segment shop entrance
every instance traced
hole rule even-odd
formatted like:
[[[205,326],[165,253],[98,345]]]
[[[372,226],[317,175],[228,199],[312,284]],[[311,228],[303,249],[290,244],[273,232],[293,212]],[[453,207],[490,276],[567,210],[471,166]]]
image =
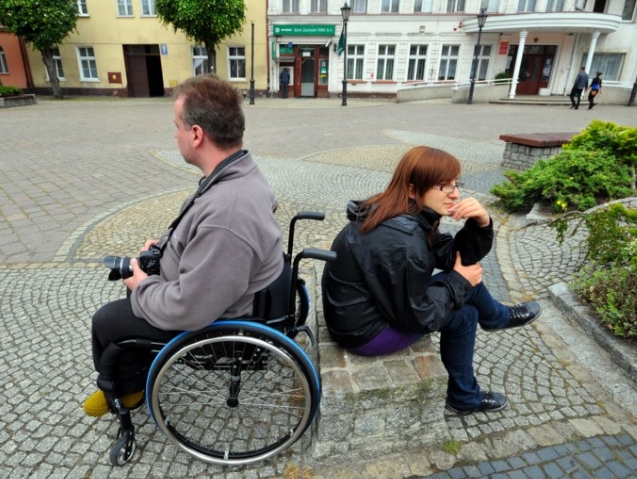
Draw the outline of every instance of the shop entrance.
[[[294,46],[294,65],[293,86],[294,96],[307,98],[326,97],[328,96],[329,73],[328,69],[329,61],[329,48],[324,46],[314,45]]]
[[[553,67],[557,49],[556,45],[526,45],[524,48],[516,90],[516,95],[536,95],[541,88],[547,88],[553,71]],[[515,59],[518,53],[519,45],[510,45],[508,54],[510,67],[508,71],[512,76],[515,63]]]
[[[164,96],[164,91],[160,52],[158,45],[123,45],[126,73],[128,81],[127,88],[130,97],[147,97]]]

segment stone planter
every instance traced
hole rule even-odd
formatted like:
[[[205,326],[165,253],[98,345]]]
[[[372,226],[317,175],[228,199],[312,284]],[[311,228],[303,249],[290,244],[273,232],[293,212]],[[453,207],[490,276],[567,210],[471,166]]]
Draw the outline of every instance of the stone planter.
[[[7,97],[0,97],[0,108],[6,108],[20,106],[24,106],[36,104],[36,98],[34,94],[23,94]]]

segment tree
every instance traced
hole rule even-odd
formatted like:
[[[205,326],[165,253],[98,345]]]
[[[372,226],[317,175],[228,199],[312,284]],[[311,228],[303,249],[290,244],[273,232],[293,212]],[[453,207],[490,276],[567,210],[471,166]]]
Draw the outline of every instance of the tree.
[[[53,48],[60,44],[71,32],[75,31],[78,13],[76,0],[1,0],[0,5],[0,24],[4,25],[8,31],[24,39],[27,44],[40,51],[44,63],[49,77],[53,95],[59,99],[63,97],[53,58]]]
[[[245,20],[245,0],[156,0],[156,13],[164,25],[172,25],[175,31],[182,30],[189,39],[206,47],[208,58],[208,64],[212,72],[216,71],[216,48],[223,39],[242,30],[242,26]]]

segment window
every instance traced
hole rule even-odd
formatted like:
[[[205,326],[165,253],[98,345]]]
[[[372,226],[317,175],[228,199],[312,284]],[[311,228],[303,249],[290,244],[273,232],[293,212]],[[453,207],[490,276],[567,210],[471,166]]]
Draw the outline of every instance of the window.
[[[155,0],[141,0],[141,11],[143,16],[156,16]]]
[[[459,45],[443,45],[442,47],[440,65],[439,69],[438,80],[455,80],[456,70],[459,52]]]
[[[419,12],[423,13],[427,12],[428,13],[432,12],[433,4],[433,0],[415,0],[414,5],[414,12],[417,13]]]
[[[117,7],[118,15],[121,16],[132,16],[133,14],[132,4],[132,0],[117,0]]]
[[[355,13],[367,13],[367,0],[352,0],[351,4],[352,12]]]
[[[327,0],[311,0],[311,13],[327,13]]]
[[[564,0],[548,0],[546,10],[546,12],[563,12],[564,8]]]
[[[487,76],[491,51],[491,45],[480,45],[479,51],[477,44],[474,48],[474,59],[472,65],[471,78],[474,78],[474,74],[477,80],[485,80]],[[477,65],[475,64],[477,59]]]
[[[411,45],[409,53],[407,75],[407,80],[424,80],[426,63],[427,45]]]
[[[364,45],[347,45],[347,52],[348,56],[347,61],[347,76],[348,80],[363,80],[364,52],[365,48]]]
[[[465,10],[465,0],[447,0],[447,10],[445,10],[449,13],[458,12],[464,12]]]
[[[203,46],[193,46],[192,50],[193,72],[194,76],[209,73],[209,68],[207,52],[206,48]]]
[[[480,6],[480,10],[483,10],[487,12],[498,12],[499,10],[499,0],[481,0]]]
[[[536,4],[536,0],[519,0],[517,12],[535,12]]]
[[[624,54],[620,53],[595,53],[591,65],[590,70],[588,71],[590,79],[594,77],[595,72],[600,71],[602,72],[602,80],[615,81],[619,81],[619,76],[623,62]],[[585,53],[582,58],[582,65],[586,63],[587,54]]]
[[[636,0],[625,0],[624,6],[622,12],[622,20],[627,21],[632,21],[634,17],[635,11]]]
[[[9,73],[8,68],[8,67],[4,51],[2,47],[0,45],[0,73],[4,73],[5,74]]]
[[[376,80],[393,80],[394,65],[395,45],[379,45],[377,63]]]
[[[97,70],[93,47],[77,47],[78,60],[79,64],[80,74],[80,80],[98,80]]]
[[[233,80],[244,79],[246,78],[246,70],[245,47],[229,47],[228,50],[229,72],[229,78]]]
[[[87,1],[88,0],[77,0],[78,15],[81,16],[88,16]]]
[[[53,61],[55,66],[56,74],[58,80],[65,80],[65,77],[63,67],[59,50],[59,47],[52,47],[51,49]],[[51,81],[49,77],[48,72],[45,67],[46,79],[47,81]]]
[[[299,0],[283,0],[283,13],[299,13]]]
[[[382,0],[381,7],[381,13],[397,13],[399,10],[399,0]]]

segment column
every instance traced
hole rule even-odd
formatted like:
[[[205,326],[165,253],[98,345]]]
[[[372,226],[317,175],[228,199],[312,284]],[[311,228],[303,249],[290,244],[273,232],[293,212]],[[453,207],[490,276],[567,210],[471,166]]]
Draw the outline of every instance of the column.
[[[600,33],[599,31],[594,31],[591,36],[591,40],[587,56],[585,65],[586,71],[591,78],[593,77],[593,72],[590,71],[591,66],[596,46]]]
[[[521,31],[519,34],[519,45],[514,68],[513,77],[511,83],[511,88],[509,94],[509,98],[511,99],[515,98],[515,93],[518,81],[521,63],[522,58],[524,50],[526,38],[528,35],[528,31]]]

